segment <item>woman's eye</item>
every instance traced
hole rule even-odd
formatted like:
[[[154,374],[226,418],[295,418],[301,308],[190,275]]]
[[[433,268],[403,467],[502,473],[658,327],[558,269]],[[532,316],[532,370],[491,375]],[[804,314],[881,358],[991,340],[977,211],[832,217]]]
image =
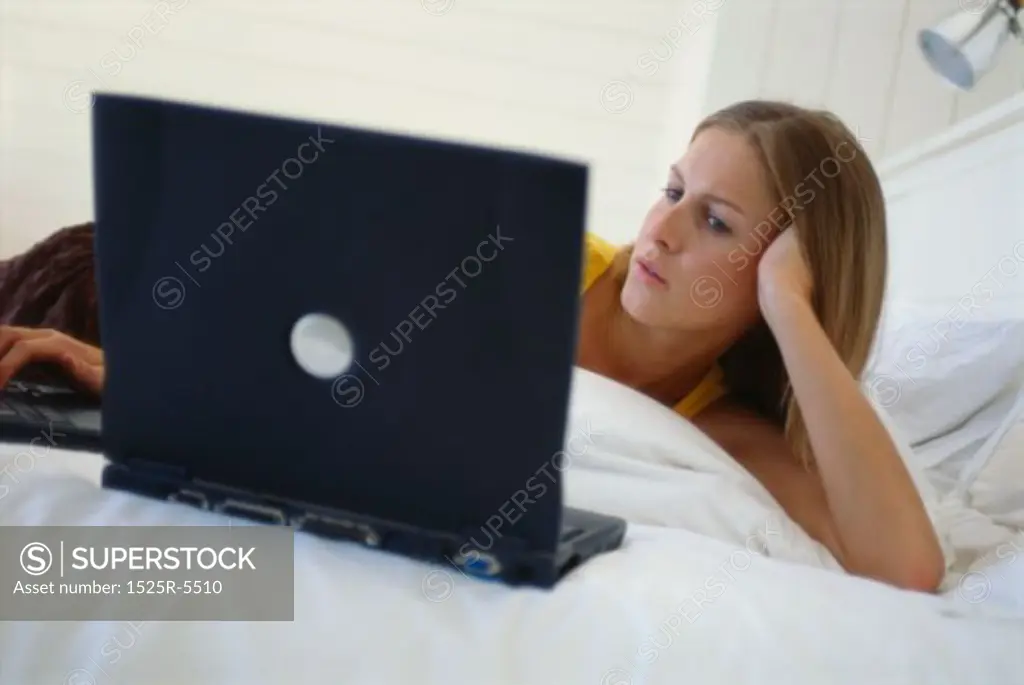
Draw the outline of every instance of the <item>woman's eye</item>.
[[[679,201],[682,198],[683,192],[681,189],[669,187],[662,189],[665,196],[669,201],[674,203]]]
[[[709,228],[714,232],[726,234],[730,232],[729,227],[720,219],[709,213],[707,217],[707,223]]]

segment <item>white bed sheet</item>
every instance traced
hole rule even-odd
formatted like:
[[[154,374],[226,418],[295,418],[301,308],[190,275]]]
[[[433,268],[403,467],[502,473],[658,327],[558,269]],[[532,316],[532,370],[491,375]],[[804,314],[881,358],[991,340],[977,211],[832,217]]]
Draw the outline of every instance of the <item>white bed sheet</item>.
[[[651,410],[633,442],[623,440],[610,418],[590,449],[576,458],[566,474],[567,503],[623,515],[632,522],[622,549],[586,563],[551,592],[506,587],[464,578],[457,571],[300,534],[295,541],[295,621],[287,623],[146,623],[106,622],[0,623],[0,684],[63,683],[67,685],[312,682],[449,684],[455,682],[621,685],[690,682],[762,683],[784,678],[786,683],[1017,683],[1024,667],[1024,613],[1013,614],[977,573],[941,596],[907,592],[837,572],[823,551],[772,515],[771,505],[732,464],[718,463],[711,451],[695,449],[683,462],[671,463],[658,438],[676,438],[669,411]],[[96,488],[99,458],[51,451],[36,458],[0,500],[0,525],[224,525],[221,516]],[[638,415],[618,401],[602,406],[626,425]],[[576,406],[573,430],[595,432],[579,423],[598,416]],[[998,578],[1024,575],[1024,563],[1013,560]],[[773,559],[753,553],[766,548]],[[20,448],[5,448],[9,459]]]
[[[705,536],[678,529],[633,525],[622,550],[586,564],[554,591],[516,590],[464,578],[454,571],[303,535],[296,536],[294,623],[0,623],[0,684],[61,683],[72,685],[192,683],[445,683],[462,682],[621,685],[690,682],[764,683],[782,677],[788,683],[1019,683],[1024,622],[988,616],[978,605],[901,591],[831,571],[763,558]],[[220,516],[101,490],[78,476],[47,475],[40,470],[27,476],[2,502],[4,525],[224,525]]]

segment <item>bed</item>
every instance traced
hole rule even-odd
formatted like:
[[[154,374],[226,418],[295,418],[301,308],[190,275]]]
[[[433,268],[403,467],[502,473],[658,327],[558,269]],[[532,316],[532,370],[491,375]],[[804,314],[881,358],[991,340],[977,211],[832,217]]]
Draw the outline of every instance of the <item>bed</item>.
[[[0,684],[59,683],[70,685],[205,683],[487,683],[631,685],[689,682],[766,683],[1020,683],[1024,669],[1024,535],[1011,518],[997,519],[972,505],[972,491],[991,458],[983,453],[1012,454],[1010,417],[1024,378],[1016,337],[1024,328],[1024,267],[961,326],[943,324],[942,348],[926,356],[926,365],[909,370],[900,364],[903,347],[918,345],[984,273],[1024,237],[1023,193],[1006,191],[1008,181],[1024,178],[1024,103],[1019,98],[883,166],[890,218],[893,279],[880,339],[864,391],[893,433],[944,543],[950,573],[936,596],[905,591],[842,573],[829,553],[788,520],[765,490],[692,426],[640,394],[578,368],[574,374],[565,487],[566,504],[624,516],[630,523],[623,547],[579,567],[553,591],[509,588],[463,577],[457,571],[302,535],[295,536],[295,621],[280,623],[61,622],[0,624]],[[224,525],[219,515],[96,488],[103,457],[0,445],[0,525]],[[970,245],[932,246],[921,264],[921,231],[948,233],[972,220]],[[993,480],[1024,491],[1010,476]],[[981,349],[978,340],[1002,343]]]
[[[609,685],[680,682],[763,682],[776,677],[790,683],[1010,682],[1020,666],[1020,645],[1024,643],[1024,610],[992,598],[999,589],[978,574],[951,578],[940,596],[906,592],[839,572],[827,552],[784,518],[760,486],[668,410],[633,391],[579,369],[575,373],[570,436],[590,436],[576,441],[565,489],[567,503],[625,516],[631,523],[624,547],[584,565],[553,591],[508,588],[463,577],[457,571],[300,535],[295,544],[295,621],[286,623],[215,623],[73,622],[0,625],[0,683],[283,683],[332,680],[355,683],[449,683],[471,678],[491,683],[589,683]],[[224,525],[219,515],[95,488],[102,457],[8,447],[9,464],[23,454],[0,504],[0,520],[7,525]],[[945,528],[948,513],[931,494],[928,501],[938,528]]]

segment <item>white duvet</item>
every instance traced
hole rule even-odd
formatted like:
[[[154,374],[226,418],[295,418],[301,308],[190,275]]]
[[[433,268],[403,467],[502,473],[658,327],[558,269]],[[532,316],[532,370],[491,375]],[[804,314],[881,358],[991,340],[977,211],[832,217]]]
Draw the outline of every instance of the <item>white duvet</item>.
[[[913,593],[842,574],[829,554],[784,517],[769,495],[711,442],[675,415],[638,394],[586,372],[577,371],[567,447],[566,496],[569,505],[621,515],[631,521],[623,548],[584,564],[554,590],[514,589],[464,578],[454,568],[437,567],[301,534],[295,540],[295,621],[288,623],[0,623],[0,684],[109,685],[180,683],[438,683],[639,685],[653,683],[865,683],[1024,683],[1024,618],[992,590],[993,573],[968,575],[940,597]],[[95,488],[99,458],[52,453],[33,458],[30,470],[9,470],[0,510],[1,525],[223,525],[221,516]],[[1024,588],[1024,543],[1016,557],[1004,559],[999,578],[1019,575]],[[8,445],[5,452],[11,461],[21,449]]]

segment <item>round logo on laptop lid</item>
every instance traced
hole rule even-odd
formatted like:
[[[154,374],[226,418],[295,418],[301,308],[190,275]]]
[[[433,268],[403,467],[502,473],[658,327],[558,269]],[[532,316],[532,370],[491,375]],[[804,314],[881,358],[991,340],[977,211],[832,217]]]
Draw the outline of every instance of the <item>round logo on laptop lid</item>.
[[[319,313],[309,313],[298,319],[292,328],[290,342],[293,357],[300,368],[313,377],[327,379],[333,378],[346,371],[351,365],[354,358],[353,341],[346,327],[338,320],[330,315]]]

